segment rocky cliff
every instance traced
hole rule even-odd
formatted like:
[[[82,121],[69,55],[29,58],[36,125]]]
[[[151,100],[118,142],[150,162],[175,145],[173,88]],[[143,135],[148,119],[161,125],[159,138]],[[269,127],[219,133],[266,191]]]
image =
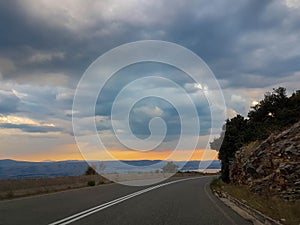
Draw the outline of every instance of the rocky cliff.
[[[258,193],[269,195],[276,195],[288,200],[295,200],[300,199],[300,121],[288,129],[279,134],[271,136],[256,147],[255,148],[255,143],[252,143],[252,147],[246,146],[236,153],[235,159],[230,168],[230,178],[233,183],[248,185],[251,191]]]

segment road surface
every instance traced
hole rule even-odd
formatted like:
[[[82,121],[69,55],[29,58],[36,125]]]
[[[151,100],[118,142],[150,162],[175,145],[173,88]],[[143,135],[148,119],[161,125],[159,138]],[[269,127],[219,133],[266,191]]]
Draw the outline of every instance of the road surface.
[[[20,224],[24,225],[28,224],[32,225],[45,224],[60,225],[64,224],[83,225],[95,224],[100,225],[160,225],[235,225],[245,225],[252,224],[242,218],[216,198],[211,192],[209,186],[212,177],[205,176],[201,177],[182,179],[171,179],[159,185],[154,185],[146,187],[132,187],[115,184],[104,185],[95,187],[67,191],[13,200],[0,201],[0,225],[16,225]]]

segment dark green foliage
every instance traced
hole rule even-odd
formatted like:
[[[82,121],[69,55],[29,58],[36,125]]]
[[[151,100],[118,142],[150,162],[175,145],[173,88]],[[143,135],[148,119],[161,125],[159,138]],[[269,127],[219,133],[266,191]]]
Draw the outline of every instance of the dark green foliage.
[[[225,133],[223,130],[222,134],[225,134],[224,138],[219,150],[219,158],[221,161],[221,171],[222,169],[221,177],[224,182],[229,182],[229,168],[230,162],[234,159],[234,155],[237,150],[241,147],[245,141],[246,137],[245,127],[247,126],[247,120],[243,119],[245,118],[240,115],[237,115],[237,116],[231,119],[226,121],[226,129]],[[212,147],[217,143],[221,141],[221,137],[220,139],[215,139],[215,140],[212,144],[211,142]],[[225,126],[222,128],[225,129]]]
[[[244,145],[252,141],[260,140],[264,140],[272,133],[281,131],[285,128],[299,121],[300,119],[300,89],[287,98],[286,89],[282,87],[275,89],[274,88],[272,93],[268,92],[265,94],[264,99],[259,102],[256,106],[252,107],[248,115],[248,120],[239,115],[227,121],[223,128],[220,138],[215,139],[211,144],[211,148],[219,150],[219,157],[222,166],[221,173],[221,177],[224,182],[230,182],[229,175],[229,168],[230,164],[234,159],[235,153]]]
[[[95,181],[93,180],[89,181],[88,182],[88,186],[95,186]]]
[[[288,104],[287,102],[287,107],[281,111],[279,115],[280,117],[281,118],[286,117],[284,123],[281,125],[285,126],[296,123],[296,122],[300,120],[300,90],[299,90],[292,94],[292,95],[289,99]]]
[[[86,171],[85,174],[86,175],[96,175],[97,173],[94,167],[90,166],[89,166]]]
[[[260,101],[257,105],[253,107],[248,114],[249,120],[249,127],[251,127],[252,134],[251,135],[253,140],[261,140],[267,138],[275,130],[280,130],[284,127],[288,125],[292,124],[292,122],[287,122],[287,118],[289,109],[289,105],[292,110],[293,106],[290,105],[290,98],[288,98],[286,93],[286,89],[282,87],[277,88],[279,89],[273,89],[272,93],[268,92],[265,94],[264,99]]]

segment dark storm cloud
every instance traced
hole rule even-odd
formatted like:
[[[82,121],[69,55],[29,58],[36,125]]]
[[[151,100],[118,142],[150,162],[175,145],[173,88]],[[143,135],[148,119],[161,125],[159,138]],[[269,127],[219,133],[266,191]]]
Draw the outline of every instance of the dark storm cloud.
[[[282,73],[286,73],[300,70],[300,66],[294,61],[300,56],[284,57],[289,53],[280,50],[281,48],[287,50],[296,47],[291,43],[286,42],[284,38],[292,36],[298,41],[300,40],[300,32],[293,27],[300,27],[296,19],[300,19],[299,15],[296,11],[292,11],[283,5],[283,2],[275,1],[211,1],[213,10],[205,17],[201,18],[197,18],[197,12],[201,6],[200,2],[197,7],[192,7],[173,23],[169,33],[173,41],[180,41],[195,52],[204,59],[213,70],[219,79],[227,79],[229,86],[257,87],[254,85],[261,85],[260,80],[266,77],[281,77]],[[255,74],[260,76],[256,83],[248,83],[246,75],[243,80],[235,79],[238,75]],[[261,63],[261,59],[254,54],[257,50],[261,50],[266,53],[263,57],[264,61],[264,65],[260,66],[256,65]],[[223,5],[224,9],[217,6]]]
[[[256,74],[261,78],[266,77],[280,77],[284,73],[300,70],[298,62],[299,54],[290,55],[288,51],[299,41],[299,13],[295,10],[289,8],[284,5],[284,1],[256,0],[238,1],[234,0],[218,1],[214,0],[209,2],[203,1],[188,1],[183,4],[179,1],[163,1],[159,4],[159,8],[153,18],[142,3],[137,5],[136,10],[142,10],[145,14],[144,22],[113,16],[109,19],[95,18],[95,23],[88,26],[81,25],[78,18],[72,25],[77,29],[67,27],[68,23],[62,19],[69,19],[62,16],[61,24],[50,22],[56,18],[51,18],[51,8],[45,8],[45,14],[49,13],[49,22],[45,24],[46,18],[40,20],[30,14],[37,13],[24,8],[26,4],[19,1],[0,2],[0,49],[2,54],[16,62],[18,70],[13,73],[3,74],[4,78],[12,78],[18,76],[24,76],[32,71],[54,72],[61,71],[77,80],[90,63],[98,56],[111,48],[126,42],[144,39],[161,39],[181,44],[195,52],[204,59],[213,70],[218,78],[227,80],[228,87],[243,86],[252,88],[255,84],[247,82],[239,83],[234,77],[241,75]],[[51,55],[60,52],[64,53],[64,58],[53,58],[42,63],[25,63],[24,59],[31,57],[38,52]],[[263,66],[258,66],[260,59],[256,53],[260,50],[265,52],[264,58],[265,62]],[[149,3],[149,9],[156,9],[155,3]],[[99,14],[106,14],[105,8],[99,8]],[[294,40],[290,42],[284,40],[293,36]],[[76,7],[87,7],[85,2],[81,5]],[[163,19],[159,22],[155,21],[155,17]],[[115,25],[119,29],[113,29]]]
[[[247,88],[263,88],[295,79],[292,75],[300,69],[300,22],[299,9],[288,8],[283,1],[261,0],[247,0],[243,1],[231,0],[218,1],[195,0],[187,1],[167,0],[158,2],[150,1],[146,4],[142,2],[119,2],[121,7],[113,8],[111,1],[102,3],[91,1],[90,3],[75,1],[70,5],[66,2],[47,1],[13,0],[0,3],[0,63],[7,63],[9,59],[13,64],[10,70],[0,68],[4,81],[21,82],[30,86],[19,86],[19,91],[27,95],[20,105],[20,99],[14,96],[0,96],[0,114],[16,113],[20,109],[25,112],[32,112],[36,119],[58,118],[69,122],[72,108],[72,94],[57,93],[52,86],[69,87],[74,89],[78,80],[88,66],[100,55],[114,47],[128,42],[146,39],[155,39],[174,42],[190,49],[203,58],[226,89]],[[107,84],[97,102],[95,111],[98,116],[110,116],[113,102],[120,89],[133,80],[147,75],[161,75],[176,82],[192,94],[196,91],[192,80],[175,70],[169,70],[160,65],[153,66],[151,64],[124,70],[122,76],[115,76]],[[170,127],[168,135],[177,135],[180,129],[177,112],[171,107],[161,106],[164,118]],[[197,108],[202,127],[201,134],[207,134],[210,128],[210,112],[207,102],[196,101]],[[132,129],[137,135],[149,135],[148,123],[150,118],[139,114],[131,121]],[[158,82],[154,82],[142,88],[156,88],[158,91],[169,88]],[[56,78],[60,76],[63,78],[54,80],[50,85],[33,85],[36,80],[43,79],[47,84],[52,76]],[[110,130],[110,125],[105,121],[100,121],[97,127],[100,130]],[[26,126],[21,130],[34,131],[42,128]],[[139,93],[132,93],[133,97]],[[65,75],[68,79],[64,80]]]
[[[80,65],[72,56],[73,51],[72,50],[78,44],[75,38],[66,30],[60,27],[56,27],[43,24],[40,20],[35,20],[25,13],[23,9],[20,1],[6,1],[8,2],[0,1],[0,28],[1,32],[0,39],[0,49],[1,55],[9,58],[14,61],[18,68],[19,69],[11,73],[4,73],[3,77],[7,79],[13,79],[34,72],[55,72],[59,71],[74,72],[79,68],[86,65],[84,59],[87,57],[79,58],[81,61]],[[57,52],[66,52],[65,60],[57,59],[46,61],[41,63],[27,62],[36,52],[48,53]],[[76,47],[79,53],[82,51]],[[81,68],[80,73],[83,72]]]

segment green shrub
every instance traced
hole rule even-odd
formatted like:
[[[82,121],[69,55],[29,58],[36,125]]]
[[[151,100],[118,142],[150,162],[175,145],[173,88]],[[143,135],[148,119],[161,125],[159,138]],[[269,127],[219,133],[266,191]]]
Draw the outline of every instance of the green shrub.
[[[89,182],[88,180],[88,186],[95,186],[95,181],[94,180],[90,180]]]

